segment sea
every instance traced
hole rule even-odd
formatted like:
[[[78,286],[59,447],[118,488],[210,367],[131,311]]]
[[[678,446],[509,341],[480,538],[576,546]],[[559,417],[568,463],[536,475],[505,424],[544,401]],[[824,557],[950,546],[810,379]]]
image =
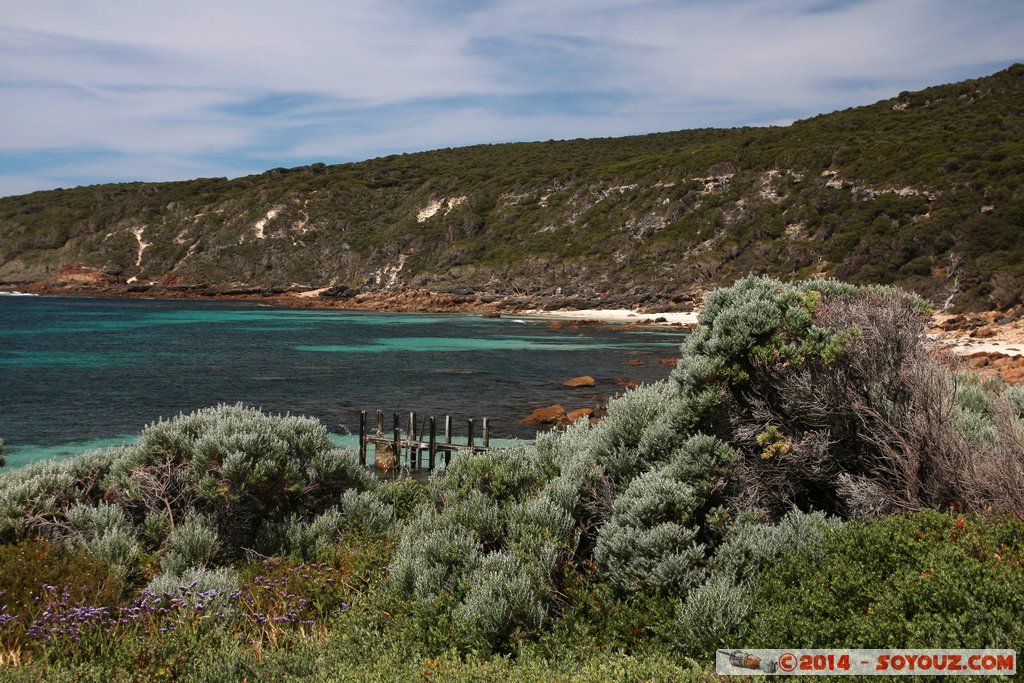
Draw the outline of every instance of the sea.
[[[659,327],[630,332],[616,325],[551,327],[551,319],[511,315],[490,319],[471,314],[424,314],[289,309],[248,302],[22,296],[0,296],[0,430],[9,469],[42,460],[67,458],[86,451],[133,441],[147,424],[207,406],[242,403],[275,414],[309,415],[323,421],[339,445],[356,446],[360,411],[385,411],[388,427],[394,412],[424,416],[452,416],[455,434],[464,432],[467,419],[488,417],[494,441],[534,439],[538,429],[522,422],[536,408],[558,403],[569,409],[593,407],[624,391],[623,381],[653,382],[668,376],[671,369],[660,360],[676,357],[684,334]],[[595,387],[569,389],[562,382],[582,374],[595,377]]]

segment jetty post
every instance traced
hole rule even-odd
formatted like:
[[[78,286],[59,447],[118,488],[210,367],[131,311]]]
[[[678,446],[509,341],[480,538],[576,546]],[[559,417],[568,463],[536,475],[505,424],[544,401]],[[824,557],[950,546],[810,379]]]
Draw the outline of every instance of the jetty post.
[[[365,466],[366,465],[367,443],[367,412],[364,410],[360,412],[359,435],[359,451],[360,463]]]
[[[410,412],[408,418],[408,437],[409,441],[408,458],[408,465],[412,471],[418,470],[418,461],[419,451],[415,442],[416,435],[417,415],[415,412]]]
[[[396,411],[393,415],[393,450],[396,464],[399,468],[401,465],[401,436],[399,415]]]
[[[436,419],[432,415],[429,420],[429,457],[428,466],[430,471],[433,471],[435,467],[435,463],[437,447],[437,442]]]

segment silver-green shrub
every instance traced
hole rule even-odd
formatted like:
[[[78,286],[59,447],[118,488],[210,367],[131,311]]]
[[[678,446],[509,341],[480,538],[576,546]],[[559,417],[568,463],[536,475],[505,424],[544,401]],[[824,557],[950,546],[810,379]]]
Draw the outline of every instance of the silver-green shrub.
[[[792,510],[774,524],[758,523],[749,515],[742,516],[731,528],[709,564],[712,573],[717,576],[726,576],[736,583],[752,580],[787,550],[818,547],[827,535],[843,525],[840,519],[818,512],[808,513]]]
[[[203,514],[192,514],[172,529],[165,543],[166,554],[160,563],[163,571],[170,574],[181,574],[190,567],[203,568],[212,565],[221,544],[218,533],[211,519]]]
[[[547,618],[551,589],[551,575],[555,568],[556,554],[554,547],[549,546],[525,559],[512,552],[495,552],[484,557],[468,576],[465,596],[453,613],[454,618],[487,642],[494,643],[509,640],[517,631],[524,633],[541,627]]]
[[[1005,387],[999,379],[984,379],[975,373],[959,372],[953,375],[955,416],[964,434],[973,445],[984,448],[999,448],[1003,441],[1017,439],[1021,432],[1013,427],[1024,426],[1020,421],[1024,404],[1024,391],[1019,387]]]
[[[578,455],[569,453],[540,455],[534,448],[516,448],[457,459],[445,477],[436,477],[430,486],[435,505],[425,507],[402,530],[391,574],[396,588],[425,604],[444,605],[450,617],[475,638],[494,645],[542,626],[550,613],[556,596],[555,575],[573,557],[580,539],[580,519],[597,519],[595,499],[601,488],[600,468]]]
[[[316,559],[345,534],[355,532],[372,536],[383,536],[395,525],[394,508],[384,504],[369,492],[359,492],[350,489],[341,496],[339,504],[310,519],[294,517],[282,522],[269,522],[262,527],[257,535],[256,548],[263,555],[289,555],[306,560]]]
[[[489,452],[460,454],[452,463],[442,479],[435,480],[443,483],[442,494],[446,496],[465,497],[472,491],[483,493],[497,501],[520,500],[533,496],[544,482],[546,477],[540,463],[532,450],[523,445]]]
[[[86,552],[107,562],[113,568],[123,575],[130,573],[135,570],[135,559],[140,548],[136,536],[130,528],[124,527],[115,527],[91,538],[81,538],[74,544]]]
[[[756,523],[750,515],[743,516],[732,528],[709,562],[707,579],[681,602],[677,611],[677,621],[682,649],[693,656],[707,657],[721,647],[735,647],[742,643],[755,606],[750,602],[761,574],[785,552],[800,550],[812,551],[821,545],[827,535],[842,525],[838,519],[819,513],[807,514],[792,510],[776,524]]]
[[[0,475],[0,538],[9,541],[35,533],[41,533],[50,528],[55,520],[63,518],[65,509],[71,504],[79,500],[80,490],[75,479],[63,463],[49,462],[39,462]]]
[[[431,601],[450,595],[461,598],[466,591],[465,583],[470,572],[480,565],[484,552],[481,545],[467,528],[455,522],[453,516],[428,511],[416,519],[405,529],[396,552],[396,559],[391,572],[392,579],[400,590],[423,601]]]
[[[1014,385],[1006,388],[1002,395],[1003,397],[1012,408],[1018,420],[1024,420],[1024,385]]]
[[[101,502],[94,506],[82,504],[73,504],[66,512],[67,523],[77,535],[89,538],[97,536],[110,529],[130,527],[130,521],[123,509],[118,506]]]
[[[635,477],[623,493],[614,499],[612,519],[600,529],[594,554],[595,558],[607,573],[613,584],[628,592],[653,591],[681,596],[702,580],[706,547],[695,540],[707,521],[704,517],[716,504],[715,493],[720,488],[735,454],[724,443],[705,435],[695,435],[670,454],[660,467]]]
[[[122,509],[114,505],[100,503],[95,506],[76,504],[67,510],[67,523],[70,528],[70,534],[65,541],[72,547],[77,547],[105,561],[122,572],[130,571],[140,548],[130,521]]]
[[[664,459],[680,441],[680,436],[672,421],[672,414],[677,401],[676,388],[666,381],[661,381],[632,390],[608,404],[608,414],[594,427],[582,421],[571,426],[563,433],[552,432],[538,435],[537,446],[541,456],[557,466],[578,458],[601,465],[617,491],[624,490],[632,479]]]
[[[334,448],[325,427],[312,418],[266,415],[257,410],[237,405],[204,409],[148,426],[135,444],[90,453],[62,462],[37,463],[0,476],[0,540],[8,541],[38,533],[64,539],[72,525],[68,516],[74,514],[79,523],[115,524],[111,509],[98,504],[115,505],[127,522],[110,527],[124,530],[103,541],[103,533],[92,530],[82,537],[108,555],[126,556],[136,535],[147,544],[148,550],[161,552],[172,569],[180,570],[189,563],[231,562],[253,546],[260,531],[268,525],[283,524],[291,520],[306,522],[337,506],[348,511],[363,524],[378,525],[385,514],[367,499],[347,498],[345,493],[376,490],[378,481],[359,464],[355,452]],[[202,515],[202,530],[192,525]]]
[[[229,597],[239,588],[239,580],[235,571],[227,567],[213,568],[191,567],[179,573],[165,572],[152,579],[145,590],[159,597],[169,596],[193,607],[201,605],[207,613],[226,615],[234,611]]]

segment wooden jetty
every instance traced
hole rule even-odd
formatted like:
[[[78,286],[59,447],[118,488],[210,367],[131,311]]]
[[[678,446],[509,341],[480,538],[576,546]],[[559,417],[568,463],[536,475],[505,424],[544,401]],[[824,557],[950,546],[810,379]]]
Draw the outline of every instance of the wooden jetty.
[[[467,443],[453,443],[452,417],[446,415],[443,420],[443,434],[438,438],[438,420],[433,416],[420,420],[415,412],[408,413],[407,429],[403,438],[400,413],[393,413],[392,432],[386,433],[384,429],[384,412],[377,409],[375,427],[371,433],[367,420],[367,411],[360,411],[359,428],[359,451],[360,461],[364,466],[387,470],[406,468],[411,471],[435,471],[442,463],[446,470],[454,454],[464,451],[481,452],[490,450],[490,432],[489,418],[483,417],[481,421],[482,434],[480,444],[476,444],[475,419],[467,420]],[[371,443],[375,449],[373,463],[367,463],[367,450]]]

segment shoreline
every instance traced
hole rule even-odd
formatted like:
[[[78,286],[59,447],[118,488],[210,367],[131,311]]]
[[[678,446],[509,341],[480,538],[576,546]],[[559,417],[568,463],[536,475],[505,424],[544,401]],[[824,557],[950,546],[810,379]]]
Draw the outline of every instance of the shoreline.
[[[387,312],[438,313],[464,313],[526,315],[581,321],[597,321],[647,324],[660,317],[673,317],[669,324],[675,323],[679,314],[693,317],[681,318],[684,324],[695,324],[695,308],[702,299],[702,292],[680,294],[668,304],[643,307],[626,295],[600,295],[578,298],[540,294],[507,294],[468,291],[442,292],[421,288],[367,291],[341,290],[337,288],[303,288],[166,284],[162,283],[128,284],[117,278],[83,268],[45,281],[0,285],[0,293],[11,295],[74,296],[123,299],[143,298],[206,301],[254,301],[288,308],[362,310]],[[622,307],[636,305],[638,310]]]
[[[697,326],[702,292],[687,297],[687,303],[672,310],[597,306],[582,308],[568,308],[552,297],[480,293],[454,294],[422,289],[387,290],[357,293],[352,296],[326,296],[327,288],[301,290],[245,287],[217,288],[206,285],[128,285],[90,272],[78,273],[58,282],[40,282],[0,286],[0,293],[8,295],[74,296],[121,299],[151,299],[252,302],[294,309],[321,309],[421,313],[461,313],[497,317],[514,316],[550,321],[554,326],[561,323],[622,325],[635,329],[659,327],[690,329]],[[1024,320],[1007,321],[1001,312],[987,312],[961,315],[935,314],[928,336],[952,354],[963,357],[1000,356],[1013,359],[1024,358]]]

